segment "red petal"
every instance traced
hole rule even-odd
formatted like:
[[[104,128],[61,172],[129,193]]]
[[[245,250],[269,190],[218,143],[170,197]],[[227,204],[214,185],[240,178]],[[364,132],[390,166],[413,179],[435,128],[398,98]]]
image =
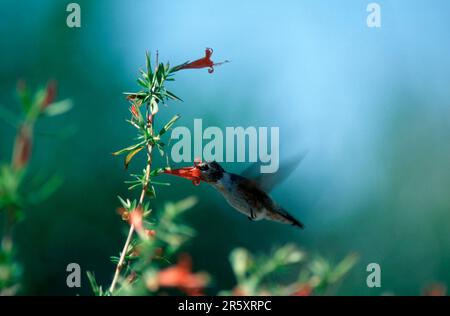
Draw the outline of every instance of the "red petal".
[[[56,81],[53,81],[53,80],[48,83],[46,91],[46,96],[42,105],[42,109],[44,109],[49,105],[54,102],[56,95],[57,90]]]
[[[32,132],[31,128],[27,125],[22,125],[19,130],[15,141],[13,157],[13,165],[15,169],[20,169],[24,167],[29,161],[31,156],[32,148]]]
[[[229,61],[226,61],[218,63],[214,63],[211,59],[211,58],[213,51],[211,48],[206,48],[205,51],[205,57],[196,60],[178,67],[177,71],[178,70],[187,69],[193,69],[208,68],[208,72],[212,74],[214,70],[214,66],[218,66]]]
[[[164,173],[173,175],[181,177],[193,181],[194,185],[198,185],[201,181],[201,175],[200,171],[197,166],[197,165],[192,166],[194,167],[187,167],[176,169],[165,169]]]

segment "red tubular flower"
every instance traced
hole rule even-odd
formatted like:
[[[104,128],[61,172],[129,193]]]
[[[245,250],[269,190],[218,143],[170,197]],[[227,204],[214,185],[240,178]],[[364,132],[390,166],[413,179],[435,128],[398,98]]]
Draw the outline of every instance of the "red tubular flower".
[[[130,212],[129,218],[128,220],[131,226],[133,224],[137,232],[141,235],[145,235],[145,233],[143,223],[143,211],[141,207],[139,205],[137,208]]]
[[[192,167],[185,167],[177,169],[173,169],[167,168],[164,171],[164,173],[173,175],[181,177],[192,181],[194,185],[199,185],[202,179],[201,176],[200,170],[198,167],[199,162],[197,160]]]
[[[203,273],[192,273],[192,261],[189,255],[185,254],[180,257],[178,263],[175,265],[162,270],[158,272],[157,278],[157,282],[160,287],[177,288],[183,291],[188,295],[200,295],[202,294],[201,290],[207,285],[208,281],[208,276]]]
[[[295,296],[311,296],[312,294],[313,289],[312,288],[309,284],[303,284],[305,285],[300,285],[298,289],[293,293],[290,295]]]
[[[184,69],[193,69],[208,68],[208,73],[213,73],[214,69],[214,66],[218,66],[229,61],[226,61],[218,63],[215,63],[210,59],[212,55],[213,51],[214,50],[210,48],[206,48],[205,51],[205,57],[198,59],[194,61],[185,63],[181,65],[175,67],[174,70],[176,71]]]
[[[127,221],[129,220],[129,214],[130,214],[125,208],[121,207],[120,207],[118,208],[117,209],[117,213],[121,216],[122,220]]]
[[[48,82],[46,90],[46,95],[41,107],[42,110],[52,103],[53,103],[56,97],[57,88],[56,81],[52,80],[53,81]]]
[[[12,164],[15,169],[21,169],[26,166],[30,159],[32,150],[32,127],[23,124],[20,128],[17,134],[14,147],[13,157]]]
[[[422,295],[427,296],[445,296],[447,292],[447,289],[445,285],[438,283],[434,283],[429,285],[422,291]]]
[[[132,113],[133,117],[136,117],[134,118],[139,119],[139,116],[138,109],[137,109],[135,104],[132,104],[130,108],[130,112]]]
[[[242,289],[238,286],[236,287],[232,290],[232,295],[235,296],[247,296],[244,290]]]

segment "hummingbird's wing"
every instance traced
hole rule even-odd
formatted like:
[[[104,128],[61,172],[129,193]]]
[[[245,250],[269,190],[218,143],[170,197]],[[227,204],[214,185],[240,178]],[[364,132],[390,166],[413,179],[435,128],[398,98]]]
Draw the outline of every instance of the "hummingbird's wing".
[[[302,153],[296,155],[281,163],[277,172],[273,173],[261,173],[260,168],[262,164],[261,162],[256,162],[252,164],[246,169],[242,173],[241,175],[246,178],[253,179],[263,191],[269,192],[277,185],[286,179],[297,167],[306,155],[306,153]]]
[[[304,228],[303,224],[291,215],[284,209],[277,205],[267,193],[253,180],[234,174],[230,174],[231,180],[236,186],[233,192],[234,193],[225,197],[231,205],[236,209],[249,216],[252,220],[265,218],[271,220]]]

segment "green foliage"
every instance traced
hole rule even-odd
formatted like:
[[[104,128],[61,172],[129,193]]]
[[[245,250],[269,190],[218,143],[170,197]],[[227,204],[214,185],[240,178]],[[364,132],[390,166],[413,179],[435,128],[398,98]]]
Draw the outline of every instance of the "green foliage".
[[[94,274],[88,271],[87,274],[88,279],[90,283],[91,288],[93,291],[95,296],[109,296],[109,295],[108,291],[104,291],[101,286],[98,285],[96,281],[95,276]]]
[[[70,111],[73,106],[73,102],[70,100],[64,100],[62,101],[56,102],[49,105],[44,109],[42,113],[45,115],[50,116],[48,117],[57,116],[63,114],[69,111]]]
[[[308,278],[310,283],[315,289],[317,293],[325,294],[328,289],[333,285],[339,282],[346,273],[354,266],[357,261],[357,254],[350,254],[337,264],[333,265],[332,263],[321,257],[317,257],[312,260],[308,266],[307,270],[300,276],[303,278]]]
[[[159,136],[161,136],[167,132],[180,117],[179,115],[175,115],[168,123],[166,123],[160,131],[159,134]]]
[[[54,193],[63,181],[59,176],[45,177],[45,178],[35,175],[30,175],[27,168],[31,158],[34,129],[35,121],[43,116],[55,116],[67,112],[72,107],[72,103],[69,99],[54,103],[56,92],[56,86],[54,82],[50,82],[46,88],[39,89],[33,95],[22,81],[18,86],[18,98],[21,103],[22,114],[18,115],[12,113],[8,110],[0,107],[0,117],[11,125],[17,128],[17,133],[14,145],[12,162],[0,162],[0,214],[3,215],[4,227],[0,251],[0,294],[12,295],[19,289],[20,279],[20,265],[14,259],[15,250],[12,235],[12,230],[17,223],[24,218],[26,208],[30,206],[41,202]]]
[[[303,295],[324,294],[327,289],[341,280],[354,265],[357,259],[355,255],[349,255],[334,267],[323,259],[319,257],[308,259],[305,253],[292,244],[288,244],[274,250],[269,256],[260,256],[255,258],[253,255],[243,248],[238,248],[232,251],[230,255],[230,260],[237,283],[233,290],[229,291],[223,291],[219,294],[226,295]],[[284,274],[288,268],[299,270],[297,280],[286,284],[278,282],[274,282],[278,274]]]
[[[257,295],[261,294],[261,287],[266,278],[284,268],[304,260],[305,254],[294,245],[289,244],[275,250],[270,256],[262,256],[258,258],[254,258],[248,251],[242,248],[238,248],[232,251],[230,255],[230,261],[238,283],[237,286],[242,293],[246,295]],[[225,292],[221,294],[232,294]]]
[[[7,209],[14,215],[21,213],[22,208],[27,205],[41,202],[50,196],[59,187],[62,182],[61,178],[57,176],[53,176],[46,179],[38,179],[38,176],[33,177],[28,174],[26,168],[31,158],[31,151],[33,138],[34,124],[38,118],[45,115],[52,116],[58,115],[67,112],[72,106],[72,102],[68,100],[53,102],[55,97],[56,89],[54,83],[50,82],[46,88],[40,89],[33,95],[22,81],[18,86],[18,98],[21,102],[22,106],[22,112],[20,116],[18,115],[16,120],[18,131],[13,151],[13,158],[11,163],[3,162],[0,166],[0,212]],[[16,118],[15,114],[3,115],[4,119]],[[0,113],[10,113],[5,108]],[[34,184],[31,188],[28,184]]]
[[[156,115],[159,111],[159,102],[164,103],[169,100],[182,100],[165,88],[165,80],[174,80],[169,64],[159,63],[157,54],[155,68],[152,67],[150,55],[146,53],[146,70],[140,70],[141,76],[137,79],[137,83],[143,89],[132,93],[125,93],[131,104],[130,109],[131,117],[127,122],[137,130],[136,143],[114,152],[113,155],[125,155],[124,164],[127,169],[133,158],[140,153],[145,153],[147,157],[147,163],[141,174],[131,174],[132,180],[125,181],[129,186],[129,190],[139,189],[141,193],[139,200],[132,200],[119,198],[122,205],[121,214],[122,218],[130,223],[130,232],[123,250],[119,257],[111,257],[117,267],[109,292],[113,293],[118,282],[120,286],[119,292],[128,287],[122,281],[122,268],[126,265],[125,275],[142,273],[138,270],[139,262],[134,260],[135,256],[131,255],[138,247],[140,252],[144,251],[147,259],[155,257],[154,253],[158,243],[156,239],[148,237],[156,233],[150,229],[154,226],[146,218],[151,214],[150,203],[144,201],[145,197],[156,198],[156,191],[154,185],[168,185],[168,183],[155,181],[152,179],[163,172],[163,168],[152,169],[153,155],[153,150],[155,146],[163,157],[165,153],[165,146],[161,138],[174,124],[181,117],[177,115],[163,125],[158,134],[155,133],[154,123]],[[187,206],[167,204],[165,213],[158,226],[158,241],[164,242],[164,256],[168,256],[177,250],[186,239],[186,234],[194,234],[191,229],[180,224],[175,226],[174,220],[179,210],[184,210]],[[92,281],[94,276],[90,275],[91,283],[95,294],[100,294],[98,287]],[[134,229],[138,234],[139,239],[133,239]],[[130,261],[135,261],[132,267]],[[170,221],[166,218],[171,216]]]
[[[188,240],[195,236],[195,231],[191,228],[183,224],[182,214],[194,206],[198,201],[193,197],[189,197],[176,203],[166,203],[163,210],[159,216],[155,216],[155,223],[144,219],[142,229],[152,234],[138,234],[126,251],[124,267],[126,268],[118,281],[119,287],[114,293],[114,295],[151,295],[157,293],[157,289],[151,287],[147,287],[146,283],[148,279],[141,276],[154,276],[165,266],[172,263],[173,257],[182,247]],[[88,276],[94,295],[110,295],[110,291],[104,291],[97,283],[93,274],[88,271]],[[135,212],[138,206],[138,201],[125,200],[119,197],[122,206],[128,213]],[[147,202],[143,207],[143,219],[152,213]],[[118,264],[120,257],[116,256],[111,256],[112,263]],[[128,219],[129,215],[124,217]]]
[[[137,92],[126,92],[127,98],[131,103],[130,111],[131,113],[131,119],[126,121],[138,130],[138,134],[136,138],[138,142],[113,153],[113,155],[118,155],[125,154],[124,164],[126,169],[134,157],[145,148],[149,151],[149,146],[156,146],[162,157],[165,153],[165,145],[162,141],[161,138],[174,124],[181,116],[176,115],[161,128],[158,134],[155,134],[153,124],[154,117],[159,111],[159,102],[165,102],[169,100],[181,101],[181,99],[166,89],[165,84],[166,80],[174,81],[173,72],[170,73],[169,64],[157,63],[154,70],[152,68],[150,56],[147,52],[146,57],[146,71],[140,70],[141,76],[136,81],[143,89]]]
[[[0,211],[9,208],[19,209],[22,205],[24,200],[21,193],[19,189],[23,179],[24,174],[24,170],[14,170],[11,166],[7,164],[0,165]]]
[[[17,292],[19,288],[19,284],[22,273],[22,269],[20,264],[15,261],[14,250],[11,243],[4,241],[0,247],[0,296],[7,295],[13,295]]]

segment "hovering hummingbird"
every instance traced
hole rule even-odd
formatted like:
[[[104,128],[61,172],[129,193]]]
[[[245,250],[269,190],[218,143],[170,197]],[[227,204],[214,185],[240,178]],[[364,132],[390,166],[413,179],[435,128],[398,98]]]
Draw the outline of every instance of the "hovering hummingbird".
[[[194,184],[198,185],[202,180],[212,186],[222,194],[226,200],[233,208],[247,216],[252,221],[265,219],[296,226],[304,228],[303,224],[274,202],[268,193],[273,186],[280,180],[280,177],[286,177],[298,164],[301,159],[296,159],[288,165],[289,168],[280,169],[277,174],[262,174],[256,179],[251,179],[245,176],[251,173],[258,167],[255,163],[241,175],[230,173],[226,171],[216,161],[201,163],[197,163],[192,167],[188,167],[172,170],[167,168],[165,173],[180,176],[184,178],[192,180]]]

